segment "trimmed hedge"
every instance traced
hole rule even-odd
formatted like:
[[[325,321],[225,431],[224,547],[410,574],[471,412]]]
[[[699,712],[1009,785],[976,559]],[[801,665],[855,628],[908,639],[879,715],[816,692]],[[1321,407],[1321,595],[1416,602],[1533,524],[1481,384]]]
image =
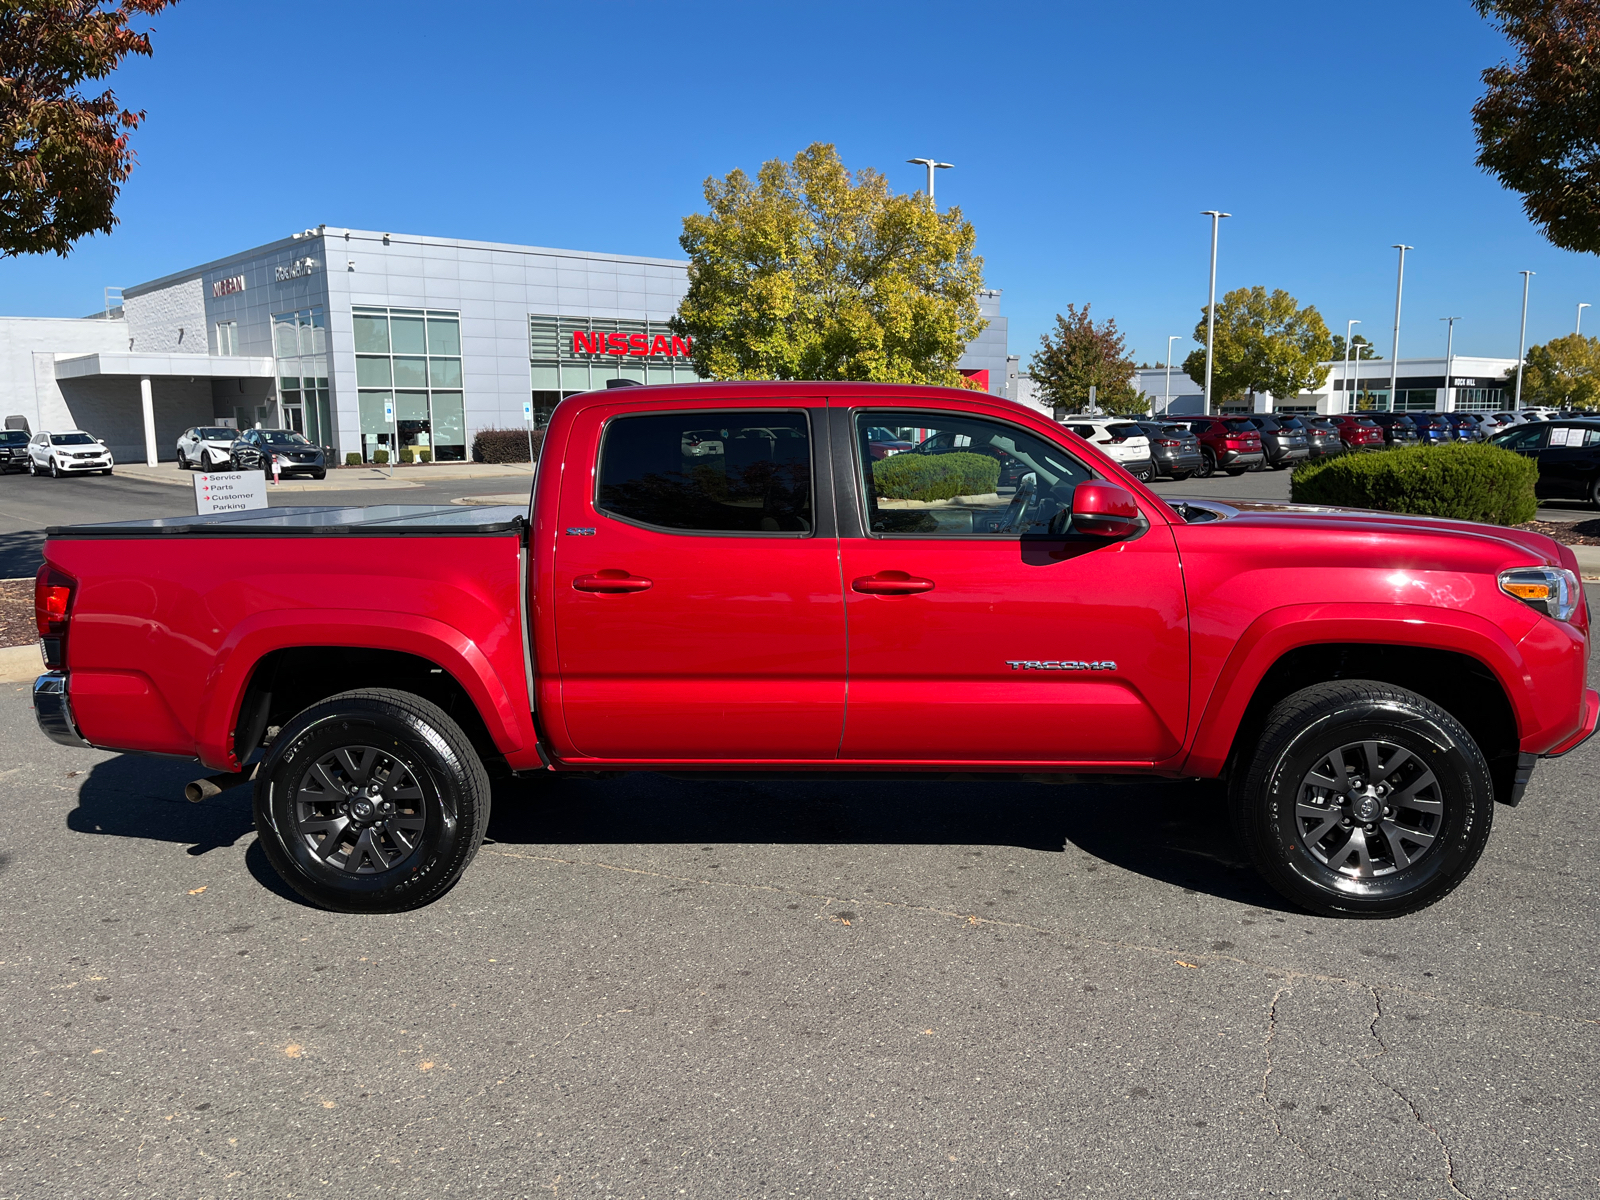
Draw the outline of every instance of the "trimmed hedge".
[[[1291,478],[1291,499],[1298,503],[1364,508],[1512,526],[1534,519],[1537,507],[1533,486],[1539,474],[1535,461],[1491,444],[1452,444],[1402,447],[1371,454],[1350,454],[1296,467]]]
[[[528,431],[524,428],[507,429],[485,429],[477,431],[473,440],[472,455],[473,461],[483,463],[530,463]],[[543,439],[543,430],[534,430],[532,434],[532,451],[536,458]]]
[[[345,466],[359,466],[362,461],[362,455],[358,452],[348,452],[345,456]]]
[[[375,465],[386,465],[389,461],[389,451],[386,449],[378,449],[373,452],[372,461]]]
[[[872,465],[873,480],[880,498],[926,501],[948,499],[963,495],[980,495],[993,493],[997,489],[1000,465],[996,459],[981,454],[957,452],[933,455],[904,453],[876,461]]]

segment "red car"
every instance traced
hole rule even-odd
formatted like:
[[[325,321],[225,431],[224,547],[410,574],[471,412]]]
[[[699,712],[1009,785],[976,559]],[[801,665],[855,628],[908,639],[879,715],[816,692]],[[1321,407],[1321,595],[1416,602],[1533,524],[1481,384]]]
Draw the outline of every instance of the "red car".
[[[284,879],[310,901],[339,911],[398,912],[445,894],[476,853],[490,813],[489,771],[536,780],[570,772],[966,774],[1226,778],[1238,843],[1289,900],[1321,914],[1389,917],[1437,901],[1466,877],[1488,840],[1494,803],[1518,804],[1536,763],[1578,746],[1600,721],[1600,694],[1585,689],[1589,618],[1571,550],[1536,533],[1372,512],[1162,501],[1090,444],[1030,408],[968,391],[877,383],[694,383],[583,393],[558,404],[543,443],[530,508],[438,505],[270,509],[51,529],[35,595],[47,671],[33,687],[39,725],[61,744],[193,758],[220,775],[189,785],[195,798],[250,778],[261,849]],[[938,469],[875,473],[869,446],[874,428],[907,428],[1010,455],[1026,468],[1010,493],[944,498]],[[686,432],[726,429],[722,454],[685,461]]]
[[[1382,449],[1386,443],[1383,429],[1372,419],[1359,413],[1349,414],[1333,414],[1325,418],[1337,427],[1341,441],[1346,448],[1351,450]]]
[[[1220,470],[1231,476],[1237,476],[1266,463],[1266,455],[1260,430],[1247,417],[1192,417],[1180,422],[1199,438],[1203,463],[1195,475],[1200,478],[1208,478]]]

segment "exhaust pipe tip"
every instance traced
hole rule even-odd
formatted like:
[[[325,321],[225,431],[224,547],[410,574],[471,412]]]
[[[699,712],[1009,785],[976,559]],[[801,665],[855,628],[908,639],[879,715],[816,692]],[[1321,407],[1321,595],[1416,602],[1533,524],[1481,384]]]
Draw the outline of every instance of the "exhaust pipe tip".
[[[184,789],[185,799],[192,803],[198,803],[217,795],[225,789],[233,786],[242,780],[244,776],[242,772],[220,774],[195,780],[186,785]]]

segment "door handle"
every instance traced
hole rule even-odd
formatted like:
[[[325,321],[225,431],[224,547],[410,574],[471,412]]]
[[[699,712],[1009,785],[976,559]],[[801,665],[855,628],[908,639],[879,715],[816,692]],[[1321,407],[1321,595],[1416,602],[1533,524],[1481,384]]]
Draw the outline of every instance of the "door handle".
[[[852,591],[870,595],[908,595],[928,592],[935,588],[934,581],[909,575],[902,571],[881,571],[874,575],[859,577],[852,581]]]
[[[574,579],[572,585],[575,590],[605,594],[619,594],[645,591],[652,587],[653,581],[647,578],[633,576],[629,572],[618,569],[605,569],[593,574],[580,576]]]

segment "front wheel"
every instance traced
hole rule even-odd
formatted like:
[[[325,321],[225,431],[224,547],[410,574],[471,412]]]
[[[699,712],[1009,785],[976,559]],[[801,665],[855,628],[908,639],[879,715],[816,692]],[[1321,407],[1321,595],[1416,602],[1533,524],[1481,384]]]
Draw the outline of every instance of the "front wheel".
[[[51,458],[49,473],[52,479],[58,479],[62,476],[57,459]]]
[[[377,913],[402,911],[425,905],[451,889],[479,849],[490,813],[490,786],[486,770],[463,731],[441,708],[410,693],[372,688],[335,695],[299,713],[280,733],[254,779],[254,817],[262,848],[275,869],[292,888],[312,903],[334,911]]]
[[[1284,699],[1271,712],[1252,758],[1236,770],[1229,790],[1235,829],[1263,878],[1291,902],[1321,915],[1375,918],[1399,916],[1437,902],[1462,882],[1480,857],[1493,824],[1493,787],[1488,765],[1475,741],[1448,712],[1418,694],[1377,681],[1350,680],[1311,686]]]
[[[1217,465],[1214,453],[1209,449],[1203,449],[1201,466],[1195,472],[1195,477],[1202,479],[1210,478],[1217,471]]]

